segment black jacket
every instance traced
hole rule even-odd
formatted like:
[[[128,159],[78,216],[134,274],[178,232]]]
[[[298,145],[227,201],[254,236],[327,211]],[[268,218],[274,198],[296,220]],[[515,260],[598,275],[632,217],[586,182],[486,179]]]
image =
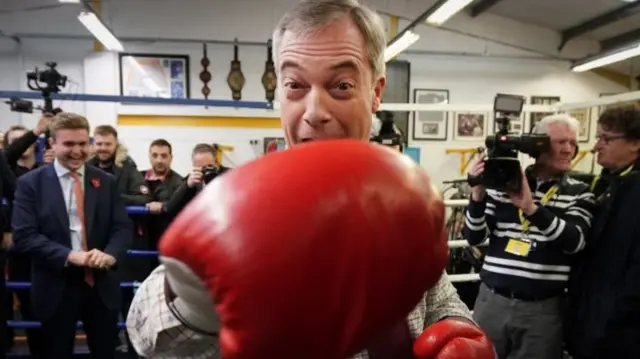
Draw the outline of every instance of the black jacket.
[[[183,208],[187,206],[190,201],[201,191],[204,186],[197,186],[192,188],[187,185],[188,181],[188,176],[184,178],[184,182],[175,192],[172,196],[170,200],[166,204],[164,210],[167,214],[173,218],[178,215],[178,214]],[[231,168],[220,166],[220,176],[231,169]]]
[[[89,159],[87,163],[114,175],[116,178],[118,189],[126,206],[142,206],[151,201],[150,197],[142,192],[144,184],[144,178],[139,172],[135,163],[128,154],[127,150],[124,146],[119,144],[115,156],[113,164],[110,168],[101,168],[99,161],[96,157]]]
[[[594,187],[597,208],[592,227],[585,250],[579,258],[579,264],[573,267],[569,288],[569,301],[567,309],[566,338],[569,351],[576,359],[593,358],[640,359],[640,346],[637,342],[640,337],[640,213],[638,209],[640,202],[640,161],[632,167],[631,172],[625,175],[614,173],[610,174],[605,171]]]

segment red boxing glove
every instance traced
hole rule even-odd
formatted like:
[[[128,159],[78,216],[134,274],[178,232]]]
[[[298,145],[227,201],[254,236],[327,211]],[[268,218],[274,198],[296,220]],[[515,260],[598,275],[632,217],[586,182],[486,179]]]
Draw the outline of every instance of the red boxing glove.
[[[414,344],[413,351],[417,359],[497,359],[493,346],[490,340],[480,328],[470,323],[468,323],[458,320],[450,319],[437,322],[426,329],[417,339]]]
[[[159,250],[165,263],[182,263],[199,279],[215,304],[220,321],[220,344],[224,359],[343,359],[363,349],[377,335],[408,315],[429,288],[436,284],[448,260],[448,249],[444,233],[444,204],[425,171],[407,157],[382,146],[350,140],[331,140],[314,142],[271,154],[232,170],[210,183],[174,221],[161,240]]]

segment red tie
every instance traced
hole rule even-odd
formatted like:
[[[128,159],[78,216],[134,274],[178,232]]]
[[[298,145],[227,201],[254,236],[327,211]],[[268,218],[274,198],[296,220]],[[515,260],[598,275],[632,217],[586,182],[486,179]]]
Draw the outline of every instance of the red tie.
[[[77,213],[80,219],[81,223],[81,244],[83,251],[88,252],[87,237],[85,221],[84,202],[84,194],[81,183],[80,176],[75,172],[71,172],[74,182],[74,194],[76,198]],[[85,281],[89,286],[93,286],[95,282],[92,270],[89,268],[85,267]]]

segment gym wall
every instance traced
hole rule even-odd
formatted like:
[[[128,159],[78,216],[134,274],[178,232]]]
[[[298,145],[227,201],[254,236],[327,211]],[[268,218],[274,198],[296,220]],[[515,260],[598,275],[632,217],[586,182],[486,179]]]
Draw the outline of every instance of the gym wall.
[[[417,29],[421,37],[408,54],[402,54],[399,59],[411,62],[409,100],[413,103],[414,89],[444,89],[449,91],[449,102],[453,104],[490,104],[497,92],[519,94],[525,96],[560,96],[564,103],[596,99],[601,93],[617,93],[627,91],[623,87],[590,73],[576,74],[568,71],[568,63],[541,54],[554,54],[557,40],[555,32],[486,14],[467,23],[462,13],[446,25],[460,29],[456,32],[422,26]],[[108,1],[103,4],[103,18],[118,36],[153,38],[157,41],[123,41],[127,52],[184,55],[190,56],[190,98],[203,98],[199,78],[203,39],[231,41],[235,38],[248,42],[266,42],[276,22],[288,7],[291,0],[252,2],[250,15],[246,6],[233,5],[233,1],[204,2],[191,0],[173,1],[136,0],[113,2],[117,5],[110,9]],[[173,119],[160,123],[129,120],[118,127],[122,139],[141,168],[147,168],[147,145],[155,138],[165,138],[174,145],[175,169],[187,174],[191,148],[195,142],[215,142],[236,147],[228,156],[229,165],[236,165],[259,156],[262,151],[262,143],[253,146],[249,141],[282,136],[277,124],[277,113],[267,111],[175,106],[149,106],[65,101],[57,106],[86,115],[93,125],[118,123],[119,116],[152,115]],[[25,72],[52,60],[59,62],[59,71],[73,80],[65,92],[116,95],[120,94],[118,54],[93,51],[93,42],[78,22],[60,25],[59,18],[74,18],[73,10],[66,7],[42,11],[27,12],[12,16],[0,14],[0,23],[7,24],[16,32],[64,34],[83,33],[88,40],[25,38],[19,45],[6,38],[0,38],[0,90],[26,90]],[[437,182],[458,176],[458,156],[445,154],[445,149],[481,146],[481,141],[453,141],[453,121],[450,116],[446,141],[414,141],[411,135],[412,114],[408,114],[410,146],[422,150],[421,164],[433,174]],[[259,46],[240,46],[239,55],[246,81],[242,100],[264,101],[264,91],[261,84],[266,58],[266,48]],[[209,84],[212,99],[231,99],[226,79],[233,54],[233,46],[210,43],[208,47],[212,80]],[[408,17],[421,13],[424,7],[420,2],[396,4],[373,0],[382,11]],[[33,127],[37,120],[36,116],[10,113],[6,106],[0,106],[0,128],[18,123]],[[255,127],[226,126],[224,121],[204,120],[202,116],[258,118],[265,120]],[[593,48],[594,43],[578,40],[571,43],[563,55],[568,56],[575,52]],[[187,23],[177,22],[172,15],[179,12],[182,19],[193,19]],[[188,40],[192,43],[166,42],[167,38]],[[35,31],[28,24],[41,23]],[[176,119],[168,115],[181,115],[188,118]],[[401,20],[400,29],[409,24]],[[203,119],[189,122],[194,116]],[[525,51],[520,47],[528,47],[534,51]],[[148,16],[151,5],[154,16]]]

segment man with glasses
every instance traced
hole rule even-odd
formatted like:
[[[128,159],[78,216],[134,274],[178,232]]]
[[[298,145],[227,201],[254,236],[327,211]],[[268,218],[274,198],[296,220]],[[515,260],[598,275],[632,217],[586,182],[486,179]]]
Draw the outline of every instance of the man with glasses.
[[[640,202],[640,104],[634,104],[608,109],[598,119],[596,151],[598,163],[603,167],[602,173],[592,181],[592,189],[596,196],[597,209],[586,247],[578,263],[573,267],[569,289],[569,300],[567,320],[565,324],[567,349],[574,359],[609,358],[625,359],[640,358],[640,276],[640,213],[638,209]]]

